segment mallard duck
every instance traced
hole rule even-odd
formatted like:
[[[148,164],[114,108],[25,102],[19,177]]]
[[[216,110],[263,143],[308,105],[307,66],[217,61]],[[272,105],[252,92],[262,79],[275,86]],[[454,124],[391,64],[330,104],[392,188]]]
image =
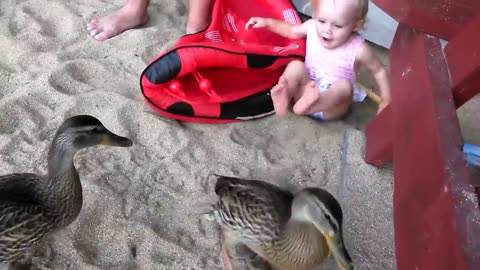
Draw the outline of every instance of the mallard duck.
[[[312,269],[322,263],[327,256],[331,253],[341,269],[353,269],[353,264],[350,256],[344,245],[342,230],[342,210],[336,199],[328,192],[319,188],[305,188],[294,194],[266,182],[222,176],[218,176],[215,186],[215,192],[218,198],[212,209],[214,218],[223,230],[222,252],[225,264],[229,270],[233,269],[229,259],[229,252],[225,242],[246,247],[277,269],[282,270],[303,270]]]
[[[82,189],[79,176],[74,165],[74,155],[81,149],[101,144],[114,146],[127,147],[132,146],[132,141],[127,138],[116,135],[105,128],[99,120],[94,117],[85,115],[80,115],[69,118],[60,126],[55,135],[48,154],[48,175],[38,175],[30,173],[19,173],[0,176],[0,269],[5,268],[10,264],[20,259],[24,259],[34,246],[46,236],[58,229],[65,227],[74,221],[79,214],[82,207]]]

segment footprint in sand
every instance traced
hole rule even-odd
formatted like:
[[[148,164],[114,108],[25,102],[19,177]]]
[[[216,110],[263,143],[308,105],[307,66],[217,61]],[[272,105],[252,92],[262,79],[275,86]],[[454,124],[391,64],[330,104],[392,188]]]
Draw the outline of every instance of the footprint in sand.
[[[141,55],[142,62],[146,64],[146,65],[150,63],[150,61],[158,55],[174,46],[178,39],[171,37],[171,35],[159,35],[155,32],[156,36],[154,37],[155,42],[154,44],[148,45],[145,47],[144,51]]]
[[[99,61],[95,60],[82,59],[70,61],[52,73],[48,80],[49,84],[57,91],[68,95],[73,95],[97,90],[131,98],[133,97],[125,94],[131,91],[126,88],[131,84],[128,80],[129,76],[123,72],[109,67],[107,63],[103,63]],[[126,81],[123,84],[118,81]]]
[[[71,44],[82,38],[81,35],[84,35],[83,24],[80,17],[75,14],[63,4],[59,0],[58,2],[48,1],[40,1],[30,0],[18,4],[15,9],[14,14],[9,21],[8,26],[11,35],[17,39],[26,42],[33,50],[42,52],[49,51],[61,48]]]
[[[129,236],[128,231],[124,229],[124,225],[115,220],[115,212],[108,206],[115,202],[110,198],[102,198],[94,203],[90,203],[92,207],[86,205],[82,209],[82,214],[76,222],[76,226],[71,228],[73,232],[72,244],[84,262],[91,265],[95,265],[101,267],[113,267],[113,269],[120,269],[114,267],[130,264],[134,257],[132,253],[132,242],[129,241]],[[108,243],[109,248],[105,248],[105,243]]]
[[[193,253],[196,251],[197,245],[195,238],[191,234],[191,233],[182,228],[178,228],[172,229],[167,227],[166,224],[158,224],[158,223],[151,226],[152,230],[161,238],[166,241],[172,243],[170,244],[176,245],[186,251]]]
[[[16,130],[30,126],[34,127],[30,130],[38,130],[44,127],[48,121],[48,116],[56,106],[52,102],[47,100],[45,96],[41,94],[31,94],[25,93],[14,96],[15,93],[20,93],[25,89],[19,89],[18,91],[9,96],[4,97],[0,102],[0,109],[2,117],[4,120],[0,121],[0,134],[13,134]]]
[[[4,0],[0,1],[0,17],[10,17],[13,15],[15,7],[16,1],[17,0]]]
[[[282,158],[281,154],[276,154],[281,152],[282,144],[275,139],[275,137],[268,134],[263,134],[255,132],[251,132],[236,128],[233,128],[229,136],[230,141],[237,145],[244,147],[244,150],[248,151],[256,156],[259,162],[269,165],[273,165],[278,163]],[[255,151],[249,151],[252,149],[252,145]]]

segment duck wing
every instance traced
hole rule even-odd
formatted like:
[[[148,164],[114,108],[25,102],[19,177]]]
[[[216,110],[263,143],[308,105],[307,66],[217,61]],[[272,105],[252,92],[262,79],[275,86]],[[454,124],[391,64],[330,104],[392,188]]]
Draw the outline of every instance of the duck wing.
[[[13,174],[9,175],[0,176],[0,261],[7,261],[17,258],[24,251],[40,240],[50,228],[45,209],[36,196],[34,191],[36,181],[41,181],[41,176],[33,174]]]
[[[233,177],[219,176],[215,186],[215,191],[218,196],[218,200],[215,206],[217,217],[222,225],[232,231],[236,231],[240,237],[259,242],[271,241],[279,236],[280,232],[290,217],[291,203],[294,197],[290,192],[283,190],[278,187],[263,181],[242,179]]]
[[[4,203],[10,203],[15,202],[29,204],[39,204],[40,202],[37,195],[35,191],[38,183],[42,181],[43,177],[35,174],[27,173],[19,173],[15,174],[4,175],[0,176],[0,205]]]

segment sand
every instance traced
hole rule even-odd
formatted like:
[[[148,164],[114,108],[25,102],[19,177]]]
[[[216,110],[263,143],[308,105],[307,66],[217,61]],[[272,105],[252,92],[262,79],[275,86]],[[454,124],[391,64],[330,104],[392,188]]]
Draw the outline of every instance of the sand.
[[[84,203],[80,216],[73,224],[49,238],[34,256],[34,269],[104,270],[165,269],[223,269],[217,227],[213,222],[200,218],[196,205],[214,198],[212,173],[264,180],[279,184],[322,186],[334,194],[338,194],[341,152],[345,129],[360,127],[368,118],[351,117],[345,121],[318,123],[304,117],[290,116],[284,119],[273,116],[240,124],[214,125],[183,123],[161,118],[144,103],[139,87],[139,77],[149,60],[172,45],[185,31],[186,7],[183,1],[155,0],[149,7],[150,21],[145,27],[129,31],[106,42],[98,42],[89,37],[85,29],[89,18],[108,13],[123,4],[123,0],[106,1],[90,0],[1,0],[0,5],[0,160],[1,173],[30,172],[42,174],[46,173],[47,150],[56,129],[65,118],[79,114],[90,114],[100,119],[107,128],[134,141],[131,148],[116,148],[100,146],[83,150],[77,154],[75,161],[83,185]],[[351,248],[353,259],[359,261],[363,258],[375,258],[374,251],[355,246],[354,237],[346,237],[347,246]],[[381,263],[362,269],[384,269],[385,263]],[[360,227],[345,234],[362,233]],[[374,107],[370,107],[366,114],[373,117]],[[235,269],[250,269],[249,265]]]

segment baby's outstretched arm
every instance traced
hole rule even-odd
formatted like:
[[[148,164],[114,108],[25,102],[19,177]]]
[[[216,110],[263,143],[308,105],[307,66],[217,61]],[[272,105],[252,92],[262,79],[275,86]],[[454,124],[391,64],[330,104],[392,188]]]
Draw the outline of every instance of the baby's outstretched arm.
[[[251,17],[245,26],[246,31],[250,28],[265,28],[272,32],[280,35],[284,37],[293,39],[302,38],[306,36],[308,25],[315,22],[313,20],[309,20],[301,24],[292,24],[282,21],[270,18],[256,17]]]
[[[364,42],[360,47],[357,54],[356,62],[366,67],[372,74],[379,88],[380,95],[381,99],[378,110],[377,114],[381,112],[386,106],[390,104],[391,100],[391,92],[389,78],[387,71],[378,58],[373,50],[368,44],[369,43]]]

